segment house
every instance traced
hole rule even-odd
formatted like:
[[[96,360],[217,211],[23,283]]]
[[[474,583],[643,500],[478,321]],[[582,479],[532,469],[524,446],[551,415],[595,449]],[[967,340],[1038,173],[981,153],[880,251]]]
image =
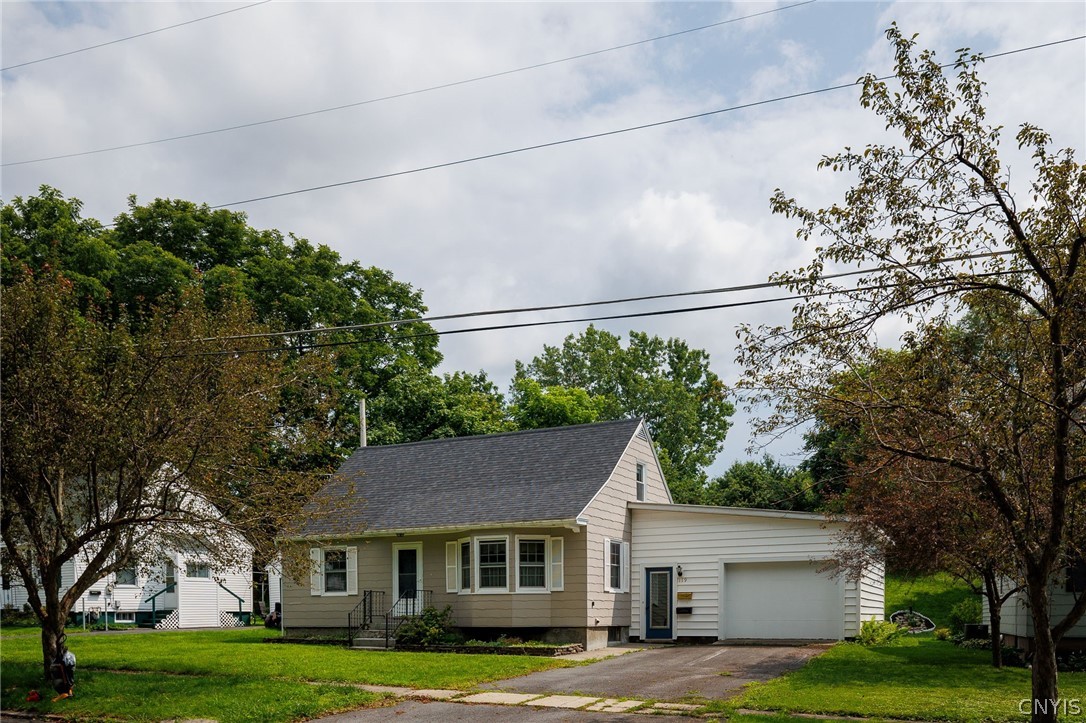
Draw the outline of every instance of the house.
[[[166,551],[154,562],[119,570],[106,576],[91,586],[75,603],[71,611],[76,625],[98,622],[132,624],[161,629],[174,629],[208,627],[237,627],[249,623],[252,607],[252,587],[251,546],[239,540],[242,560],[247,556],[250,561],[228,570],[214,570],[199,553]],[[2,575],[2,591],[0,606],[6,609],[22,609],[29,597],[18,576],[4,569]],[[79,554],[61,567],[61,593],[72,585],[85,568],[87,556]]]
[[[1011,594],[1001,608],[1000,627],[1005,645],[1030,652],[1035,630],[1026,593],[1020,589]],[[1065,569],[1064,574],[1052,582],[1049,593],[1051,620],[1055,623],[1067,615],[1079,597],[1086,593],[1086,564],[1081,562]],[[1068,631],[1057,645],[1059,651],[1086,651],[1086,615]],[[983,597],[982,624],[990,625],[990,613],[986,598]],[[1009,590],[1014,583],[1004,578],[1002,582],[1003,591]]]
[[[357,449],[307,508],[310,518],[299,536],[283,542],[304,545],[313,564],[308,586],[284,579],[282,589],[285,634],[356,635],[363,627],[381,629],[386,622],[411,615],[423,606],[452,607],[454,619],[468,637],[483,637],[501,632],[595,648],[630,638],[657,639],[744,637],[836,639],[855,634],[864,615],[882,615],[882,571],[875,570],[858,583],[831,580],[817,571],[832,550],[833,528],[814,515],[676,505],[671,498],[644,421],[621,421]],[[753,601],[756,607],[795,618],[786,625],[738,626],[736,615]],[[802,603],[809,594],[821,601],[813,607]]]

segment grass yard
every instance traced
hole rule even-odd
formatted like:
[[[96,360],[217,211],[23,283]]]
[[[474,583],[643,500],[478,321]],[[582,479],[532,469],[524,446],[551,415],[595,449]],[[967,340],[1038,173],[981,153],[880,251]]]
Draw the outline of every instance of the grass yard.
[[[972,595],[968,587],[958,579],[944,573],[912,579],[893,576],[887,576],[885,583],[885,611],[887,616],[897,611],[910,608],[928,617],[938,626],[947,626],[949,622],[949,615],[953,606]]]
[[[752,686],[739,698],[714,708],[721,710],[743,708],[795,712],[853,715],[872,717],[959,721],[971,723],[982,721],[1023,721],[1026,717],[1018,713],[1018,701],[1030,697],[1030,672],[1021,668],[994,669],[990,665],[989,652],[964,650],[950,643],[924,636],[908,639],[897,645],[867,648],[856,644],[839,644],[807,664],[804,668],[772,681]],[[1060,676],[1060,697],[1086,699],[1086,673],[1065,673]]]
[[[479,683],[570,664],[559,660],[535,657],[365,651],[352,651],[336,646],[262,643],[268,632],[260,628],[222,631],[195,631],[105,635],[71,635],[68,645],[78,658],[76,698],[55,703],[27,703],[24,696],[32,688],[44,688],[40,676],[40,639],[35,635],[20,634],[0,637],[0,707],[91,718],[114,716],[130,720],[162,720],[172,718],[211,718],[223,721],[292,721],[346,709],[385,704],[386,697],[352,688],[349,683],[428,688],[468,689]]]

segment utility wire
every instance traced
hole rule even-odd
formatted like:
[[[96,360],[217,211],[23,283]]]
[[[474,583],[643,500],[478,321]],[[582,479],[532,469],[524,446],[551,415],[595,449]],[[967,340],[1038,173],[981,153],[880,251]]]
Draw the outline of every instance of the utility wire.
[[[396,335],[392,340],[399,341],[409,339],[503,330],[527,328],[566,324],[664,316],[759,305],[787,301],[798,301],[821,297],[894,288],[903,285],[897,282],[877,285],[751,300],[709,305],[568,319],[521,322],[440,331],[436,330],[415,332]],[[292,351],[302,352],[317,349],[352,345],[391,340],[386,336],[313,343],[300,343],[295,346],[284,346],[249,349],[234,349],[184,353],[169,356],[175,358],[206,356],[232,356],[257,353],[278,353]],[[1012,270],[974,274],[976,278],[1000,276],[1021,272]]]
[[[265,125],[353,108],[464,85],[590,57],[614,51],[633,47],[721,26],[739,21],[803,6],[813,3],[818,0],[806,0],[798,3],[662,35],[557,59],[427,87],[320,109],[202,131],[193,132],[152,140],[119,145],[97,149],[0,164],[0,167],[16,166],[102,153],[175,141]]]
[[[611,305],[704,295],[722,294],[782,287],[789,285],[789,281],[779,280],[733,286],[580,302],[538,306],[485,310],[356,324],[248,334],[196,338],[187,340],[194,343],[294,336],[305,334],[315,334],[356,331],[416,323],[424,323],[490,316],[551,311]],[[914,268],[934,263],[942,264],[1003,256],[1015,253],[1009,250],[968,254],[928,261],[883,266],[822,275],[810,280],[824,281],[899,269]]]
[[[400,171],[392,172],[350,180],[331,183],[271,194],[210,206],[212,210],[231,207],[346,186],[376,181],[461,165],[553,147],[591,140],[708,117],[735,111],[854,87],[862,82],[861,79],[853,82],[781,96],[670,119],[522,147]],[[1085,39],[1086,35],[1078,36],[1003,52],[983,57],[987,60],[1027,52]],[[894,73],[874,79],[880,81],[895,78]],[[956,66],[957,62],[940,65],[944,69]]]
[[[254,3],[175,24],[98,44],[45,57],[0,68],[0,72],[6,71],[68,56],[111,45],[188,25],[255,7],[269,2],[272,0],[261,0]],[[17,165],[15,164],[2,164],[6,165]]]

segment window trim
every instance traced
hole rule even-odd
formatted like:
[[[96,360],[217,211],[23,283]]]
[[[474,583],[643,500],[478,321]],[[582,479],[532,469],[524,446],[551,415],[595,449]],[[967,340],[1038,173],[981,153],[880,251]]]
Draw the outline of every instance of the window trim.
[[[117,569],[114,573],[114,581],[116,586],[121,587],[139,587],[139,576],[137,567],[133,565],[134,566]],[[132,582],[121,582],[119,578],[121,572],[126,572],[131,570],[132,576]]]
[[[311,571],[310,576],[310,595],[324,597],[349,597],[358,595],[358,586],[357,547],[350,545],[331,545],[310,548]],[[325,553],[329,550],[344,550],[346,573],[346,589],[342,591],[327,592],[325,581]]]
[[[350,571],[349,556],[347,546],[329,546],[321,548],[321,594],[325,597],[337,597],[349,595],[349,569]],[[327,563],[327,552],[343,552],[343,562],[344,566],[342,572],[344,579],[344,590],[328,591],[327,587],[328,571],[326,567]],[[339,574],[340,570],[336,570],[333,574]]]
[[[543,535],[516,535],[515,540],[516,555],[515,561],[516,593],[537,594],[551,592],[551,582],[550,567],[551,563],[550,544],[550,537]],[[521,568],[520,545],[522,541],[542,542],[544,550],[544,560],[541,565],[543,569],[544,583],[543,587],[522,587],[520,573]]]
[[[211,575],[210,566],[207,562],[187,560],[185,564],[185,579],[202,580],[211,580]],[[207,574],[203,575],[199,574],[200,569],[206,570]],[[190,574],[190,569],[195,569],[198,574]]]
[[[630,593],[630,563],[629,541],[618,538],[605,538],[603,550],[604,576],[604,591],[610,593]],[[613,544],[619,544],[619,570],[620,584],[618,588],[612,587],[612,566],[611,557]]]
[[[647,465],[640,461],[636,461],[635,466],[635,475],[636,501],[646,501],[647,495]]]
[[[478,536],[473,539],[473,554],[472,567],[475,586],[474,594],[501,594],[510,592],[509,555],[510,535],[493,535],[491,536]],[[505,546],[505,566],[506,572],[505,579],[506,583],[504,587],[482,587],[482,577],[480,573],[480,544],[488,542],[503,542]]]

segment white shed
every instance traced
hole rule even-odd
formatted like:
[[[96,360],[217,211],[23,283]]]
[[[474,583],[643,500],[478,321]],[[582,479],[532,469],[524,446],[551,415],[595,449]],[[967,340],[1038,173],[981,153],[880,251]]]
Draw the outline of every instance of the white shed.
[[[819,572],[834,555],[835,534],[841,527],[823,516],[810,513],[688,505],[631,503],[632,527],[631,564],[632,615],[631,636],[646,640],[672,640],[684,638],[731,640],[752,639],[836,640],[858,635],[861,620],[884,617],[883,567],[868,570],[859,582]]]

